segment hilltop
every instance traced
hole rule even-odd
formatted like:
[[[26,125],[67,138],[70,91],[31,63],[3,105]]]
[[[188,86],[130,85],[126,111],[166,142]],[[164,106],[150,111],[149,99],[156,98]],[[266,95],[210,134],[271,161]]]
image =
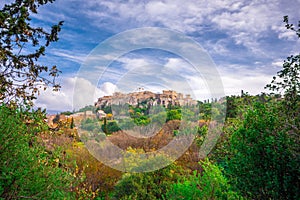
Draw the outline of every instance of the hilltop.
[[[163,90],[162,93],[154,93],[150,91],[142,91],[134,92],[126,94],[118,92],[115,92],[113,95],[109,96],[104,96],[98,99],[98,100],[95,104],[96,107],[101,109],[102,108],[108,106],[114,105],[127,104],[135,106],[142,102],[147,101],[153,106],[157,105],[161,105],[166,107],[170,105],[175,106],[194,105],[198,104],[196,100],[192,99],[190,94],[185,95],[172,90]]]

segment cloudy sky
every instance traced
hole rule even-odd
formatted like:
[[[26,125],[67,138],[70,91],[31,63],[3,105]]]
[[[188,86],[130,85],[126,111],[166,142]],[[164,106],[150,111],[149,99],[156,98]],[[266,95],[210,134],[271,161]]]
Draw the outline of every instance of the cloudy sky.
[[[33,25],[46,27],[59,21],[65,21],[60,36],[60,41],[48,48],[46,57],[41,61],[46,63],[57,64],[63,73],[60,78],[62,88],[59,93],[54,93],[49,90],[42,94],[35,105],[52,110],[72,110],[83,105],[91,104],[96,98],[117,91],[135,91],[141,87],[158,92],[162,89],[173,89],[186,93],[191,93],[196,98],[202,100],[214,96],[214,87],[220,87],[219,82],[223,84],[224,95],[235,95],[240,94],[241,89],[252,94],[259,94],[281,67],[284,59],[291,54],[299,53],[299,42],[294,33],[286,30],[283,21],[283,15],[289,15],[290,21],[295,24],[300,20],[300,0],[225,0],[112,0],[56,0],[54,3],[41,7],[38,15],[31,16]],[[116,49],[123,49],[118,53]],[[74,95],[74,91],[81,96]]]

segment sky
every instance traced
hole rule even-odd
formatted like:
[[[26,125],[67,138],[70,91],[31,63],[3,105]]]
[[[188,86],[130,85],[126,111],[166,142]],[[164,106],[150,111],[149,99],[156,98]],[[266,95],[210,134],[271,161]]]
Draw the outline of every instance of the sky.
[[[160,92],[164,89],[172,89],[186,94],[190,93],[195,99],[202,100],[225,95],[239,95],[242,90],[254,95],[264,92],[264,87],[281,68],[284,60],[289,55],[299,53],[300,41],[296,39],[296,34],[284,27],[283,16],[289,15],[290,22],[296,24],[300,18],[300,0],[225,0],[147,0],[57,0],[53,3],[40,7],[37,15],[32,15],[32,25],[36,26],[49,27],[59,21],[64,21],[59,41],[48,48],[45,57],[40,61],[50,65],[57,65],[62,72],[59,79],[62,87],[59,93],[47,90],[40,95],[35,103],[36,107],[41,107],[56,111],[75,110],[85,105],[93,104],[98,97],[111,94],[116,91],[129,92],[137,91],[142,88],[156,92]]]

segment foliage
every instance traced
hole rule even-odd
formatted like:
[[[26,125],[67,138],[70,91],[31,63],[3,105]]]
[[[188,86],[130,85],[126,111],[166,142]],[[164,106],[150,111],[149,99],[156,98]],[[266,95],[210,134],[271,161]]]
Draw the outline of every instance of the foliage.
[[[81,121],[81,128],[84,130],[91,131],[95,133],[103,132],[107,134],[112,134],[110,133],[116,132],[120,130],[121,130],[116,121],[108,121],[105,117],[103,123],[101,126],[101,122],[97,119],[88,118]]]
[[[56,114],[52,121],[54,124],[58,124],[60,120],[60,115],[58,114]]]
[[[96,119],[92,118],[86,118],[81,121],[81,128],[84,130],[90,131],[95,133],[100,132],[102,132],[100,122],[99,120],[95,118]],[[103,127],[102,128],[103,130]]]
[[[0,108],[0,125],[1,129],[0,140],[0,180],[0,197],[7,199],[17,199],[21,198],[40,199],[72,199],[73,195],[71,192],[71,185],[74,184],[74,179],[69,172],[58,166],[63,165],[63,160],[60,156],[59,152],[53,152],[50,154],[37,140],[36,134],[46,130],[43,121],[44,115],[39,112],[34,112],[32,113],[7,107],[2,105]]]
[[[25,110],[10,104],[0,106],[0,198],[9,199],[94,199],[108,199],[111,192],[114,199],[241,199],[245,197],[251,199],[300,199],[300,155],[300,144],[299,140],[300,130],[300,55],[290,55],[284,63],[283,68],[266,87],[273,91],[284,92],[284,98],[274,95],[263,95],[251,96],[244,92],[241,96],[226,97],[227,105],[225,126],[217,144],[209,156],[217,165],[207,159],[198,164],[199,159],[194,153],[197,146],[201,146],[208,132],[208,124],[217,126],[219,121],[223,120],[224,103],[208,102],[199,102],[198,105],[187,109],[169,104],[167,108],[160,106],[153,106],[150,101],[139,102],[137,106],[127,105],[116,106],[113,110],[116,116],[130,113],[130,118],[123,118],[113,122],[112,107],[102,108],[108,116],[101,121],[93,118],[88,118],[81,121],[81,128],[85,130],[99,142],[107,138],[120,147],[127,150],[124,156],[124,167],[129,171],[146,171],[162,164],[169,163],[165,156],[146,154],[148,159],[143,159],[146,151],[158,150],[167,145],[174,137],[196,133],[195,141],[187,151],[177,162],[157,171],[144,173],[122,173],[106,166],[94,158],[85,147],[75,136],[74,119],[70,118],[65,122],[60,121],[59,114],[52,121],[58,124],[59,132],[47,132],[48,126],[42,121],[45,117],[43,111],[28,112],[30,106]],[[46,47],[58,40],[58,33],[64,23],[60,22],[52,27],[49,33],[43,29],[33,27],[30,23],[30,15],[37,12],[37,8],[55,0],[15,0],[15,2],[4,6],[0,12],[0,102],[22,101],[30,104],[40,89],[48,85],[60,88],[54,81],[59,72],[56,66],[50,68],[37,62],[45,53]],[[137,128],[156,128],[156,124],[162,127],[157,135],[146,139],[137,137],[118,130],[125,130]],[[284,16],[285,28],[293,30],[300,39],[300,21],[297,29]],[[181,122],[190,123],[199,120],[199,127],[179,129]],[[187,176],[188,170],[184,170],[178,165],[186,166],[197,165],[199,170]],[[94,111],[100,109],[90,105],[79,110],[79,112]],[[46,71],[54,80],[45,79]],[[53,145],[48,141],[50,137],[57,142]],[[55,150],[56,146],[63,147],[64,151]],[[71,115],[71,111],[62,114]],[[101,132],[112,135],[108,136]],[[57,133],[56,137],[51,137]]]
[[[54,2],[54,0],[43,0],[45,1],[35,0],[28,1],[20,0],[15,0],[15,3],[7,4],[0,10],[0,70],[0,99],[2,102],[21,101],[29,103],[34,99],[40,88],[46,89],[47,86],[54,86],[54,90],[59,89],[59,85],[55,83],[55,79],[58,75],[60,71],[54,66],[50,68],[37,62],[40,57],[45,55],[45,50],[50,44],[50,43],[58,41],[58,33],[60,32],[63,21],[59,22],[57,25],[53,25],[49,33],[40,27],[33,27],[30,22],[31,21],[30,14],[37,14],[37,8],[45,4]],[[52,80],[47,79],[43,75],[48,72]]]
[[[230,139],[232,136],[239,128],[243,123],[243,120],[236,118],[227,118],[224,125],[222,134],[220,136],[217,143],[216,144],[212,151],[210,152],[209,157],[211,161],[218,163],[219,166],[226,167],[226,159],[230,159],[234,154],[234,152],[231,152],[230,149],[231,143]]]
[[[265,87],[273,91],[282,91],[284,92],[286,107],[286,111],[293,117],[297,117],[298,113],[299,115],[299,109],[295,114],[294,110],[298,107],[298,103],[300,99],[300,53],[297,55],[292,55],[288,57],[287,56],[287,60],[285,60],[283,65],[283,69],[278,72],[277,71],[277,76],[278,77],[274,76],[272,82]],[[294,28],[293,24],[289,24],[288,16],[284,16],[284,22],[286,23],[285,27],[290,30],[294,31],[298,38],[299,40],[300,36],[300,22],[299,20],[298,26],[298,30]]]
[[[272,82],[265,87],[271,90],[279,92],[284,92],[284,99],[280,101],[281,105],[280,110],[277,114],[283,117],[284,122],[285,123],[281,125],[284,126],[289,137],[294,142],[289,147],[293,153],[294,157],[299,159],[300,155],[300,120],[299,116],[300,112],[300,54],[289,56],[284,62],[283,69],[276,73],[278,77],[274,76]],[[294,31],[298,40],[300,37],[300,20],[298,23],[298,29],[294,27],[294,25],[289,23],[288,16],[284,16],[285,27],[290,30]]]
[[[181,168],[173,164],[157,171],[152,172],[142,173],[124,174],[121,180],[116,184],[114,194],[114,198],[122,200],[131,199],[137,199],[141,200],[145,199],[146,200],[151,199],[155,200],[156,199],[162,199],[162,196],[169,190],[172,183],[177,180],[181,172]]]
[[[235,99],[237,98],[234,96],[226,96],[226,107],[227,105],[226,112],[226,119],[231,118],[236,118],[238,114],[237,105]]]
[[[96,108],[92,105],[87,105],[89,106],[86,106],[82,108],[79,109],[78,112],[84,112],[89,111],[93,111],[94,114],[96,112]]]
[[[126,118],[124,119],[120,119],[119,122],[120,129],[125,130],[132,130],[130,129],[134,128],[135,125],[134,120]]]
[[[69,165],[68,168],[75,168],[76,176],[80,176],[80,174],[84,174],[84,178],[75,189],[76,195],[76,199],[98,199],[103,196],[108,197],[109,193],[113,190],[116,183],[121,177],[121,172],[111,168],[105,165],[92,156],[84,144],[80,142],[76,142],[66,150],[68,157],[69,163],[76,161],[76,165]]]
[[[73,114],[73,112],[69,111],[65,111],[60,113],[62,115],[64,115],[69,116]]]
[[[116,121],[111,121],[107,123],[107,127],[106,128],[107,132],[105,133],[110,134],[112,134],[110,133],[116,132],[120,130],[121,130],[118,125]],[[103,131],[103,126],[102,129]]]
[[[206,125],[201,126],[197,127],[197,135],[196,133],[195,138],[194,140],[198,147],[199,145],[199,148],[202,144],[204,140],[204,139],[207,135],[208,131],[208,126]]]
[[[299,164],[300,162],[299,157],[294,156],[290,148],[293,144],[293,142],[287,133],[285,126],[282,126],[282,120],[278,114],[278,111],[275,104],[271,104],[270,107],[260,103],[256,103],[253,109],[249,109],[245,117],[243,124],[232,136],[230,142],[231,152],[233,156],[227,161],[227,173],[235,187],[239,189],[246,197],[262,199],[299,199],[300,195],[299,190],[300,185],[299,180]]]
[[[156,114],[153,114],[151,117],[151,123],[156,124],[161,127],[162,126],[166,123],[166,116],[167,118],[166,114],[167,116],[166,112],[160,112]]]
[[[107,114],[112,113],[112,109],[111,106],[105,106],[105,107],[101,109]]]
[[[73,129],[75,127],[74,118],[72,117],[71,119],[70,128]]]
[[[167,115],[167,119],[166,119],[167,121],[174,120],[181,120],[182,116],[181,111],[181,109],[170,109],[172,110],[168,110]]]
[[[299,39],[300,37],[300,21],[298,21],[298,30],[296,27],[296,30],[293,24],[289,24],[288,16],[284,16],[284,22],[286,23],[285,27],[288,29],[293,30],[291,31],[295,31],[295,33],[298,37]]]
[[[130,116],[133,120],[134,123],[138,126],[145,126],[149,124],[151,120],[150,121],[149,111],[150,107],[146,102],[142,102],[135,107],[136,106],[129,105],[130,112]]]
[[[243,199],[237,193],[233,191],[227,180],[222,173],[221,169],[216,165],[212,164],[207,158],[206,160],[201,162],[201,166],[203,169],[202,175],[195,170],[193,174],[183,178],[176,183],[172,185],[171,189],[166,193],[166,199],[178,199],[193,200],[200,199],[198,200],[207,199]]]
[[[211,103],[204,103],[200,102],[199,104],[200,118],[206,120],[210,120],[211,118]]]
[[[139,126],[145,126],[149,124],[150,122],[150,118],[147,116],[142,115],[142,116],[134,118],[134,123]]]

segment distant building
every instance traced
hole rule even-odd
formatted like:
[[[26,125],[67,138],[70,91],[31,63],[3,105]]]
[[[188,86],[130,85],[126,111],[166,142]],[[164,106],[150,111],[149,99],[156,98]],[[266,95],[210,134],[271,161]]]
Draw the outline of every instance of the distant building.
[[[92,111],[85,111],[85,115],[88,116],[93,116],[94,115]]]
[[[169,105],[175,105],[182,106],[189,105],[187,106],[196,105],[197,101],[192,99],[190,94],[185,96],[181,93],[177,93],[176,91],[170,90],[163,90],[163,94],[156,94],[150,91],[142,91],[125,94],[119,92],[115,93],[111,96],[106,96],[99,98],[97,102],[96,101],[95,106],[99,108],[103,108],[107,106],[116,105],[130,104],[131,105],[137,105],[140,103],[147,101],[147,103],[153,105],[153,106],[158,105],[168,106]]]
[[[77,117],[84,116],[86,114],[83,112],[79,112],[75,113],[69,116],[72,117]]]
[[[106,117],[106,113],[102,110],[98,110],[96,114],[99,119],[102,119]]]

